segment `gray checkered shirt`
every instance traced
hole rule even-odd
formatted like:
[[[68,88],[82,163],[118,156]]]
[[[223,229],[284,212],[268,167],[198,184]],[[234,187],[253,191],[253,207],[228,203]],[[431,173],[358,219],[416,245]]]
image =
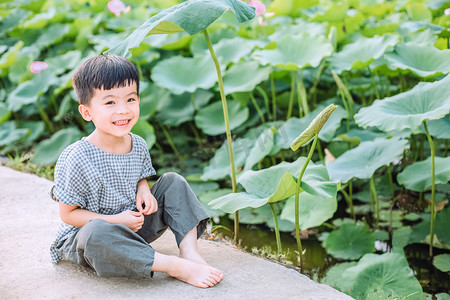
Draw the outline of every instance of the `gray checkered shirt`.
[[[102,151],[84,138],[67,147],[60,156],[55,167],[55,183],[50,193],[53,199],[68,205],[75,206],[97,213],[108,215],[117,214],[126,210],[134,210],[136,206],[136,200],[137,184],[140,179],[156,174],[154,170],[145,140],[136,135],[132,134],[132,150],[125,154],[114,154]],[[56,234],[56,238],[50,248],[52,262],[56,263],[62,259],[57,253],[56,249],[63,244],[66,239],[77,232],[79,228],[61,222]]]

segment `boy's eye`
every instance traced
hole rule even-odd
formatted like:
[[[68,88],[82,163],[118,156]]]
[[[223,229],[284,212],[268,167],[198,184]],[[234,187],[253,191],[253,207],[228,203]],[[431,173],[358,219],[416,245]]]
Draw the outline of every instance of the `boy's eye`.
[[[130,102],[137,101],[133,98],[130,98],[129,97],[128,102]]]
[[[114,101],[109,101],[104,104],[109,105],[115,104],[114,103]]]

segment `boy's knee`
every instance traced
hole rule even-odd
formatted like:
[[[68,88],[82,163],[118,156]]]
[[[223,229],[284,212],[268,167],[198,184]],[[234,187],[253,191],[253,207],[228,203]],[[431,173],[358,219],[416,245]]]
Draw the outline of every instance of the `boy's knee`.
[[[98,239],[100,240],[105,238],[105,234],[107,234],[112,224],[111,224],[104,220],[100,219],[95,219],[91,220],[87,223],[81,228],[79,233],[80,237],[84,240],[84,244],[94,239]]]
[[[186,181],[184,177],[174,172],[168,172],[163,175],[164,180],[167,180],[172,183],[180,182],[185,183]]]

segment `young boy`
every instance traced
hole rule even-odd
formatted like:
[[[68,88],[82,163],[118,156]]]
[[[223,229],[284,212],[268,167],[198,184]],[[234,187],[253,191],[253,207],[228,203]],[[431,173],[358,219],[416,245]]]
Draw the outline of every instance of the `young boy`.
[[[83,266],[90,266],[101,276],[123,276],[131,278],[151,278],[154,271],[164,272],[173,277],[197,287],[212,287],[223,279],[223,273],[207,264],[198,251],[197,240],[205,229],[208,217],[201,207],[198,200],[182,176],[172,173],[165,173],[150,189],[145,178],[155,174],[147,146],[142,138],[129,132],[139,119],[139,74],[137,68],[126,59],[115,55],[101,55],[88,60],[79,67],[73,75],[73,85],[79,101],[79,111],[83,118],[94,123],[95,129],[90,135],[67,147],[60,156],[55,168],[55,183],[51,191],[52,198],[59,201],[59,209],[62,222],[50,250],[53,262],[56,263],[63,259],[72,261]],[[163,234],[168,226],[174,234],[180,251],[180,257],[165,255],[157,252],[148,244]]]

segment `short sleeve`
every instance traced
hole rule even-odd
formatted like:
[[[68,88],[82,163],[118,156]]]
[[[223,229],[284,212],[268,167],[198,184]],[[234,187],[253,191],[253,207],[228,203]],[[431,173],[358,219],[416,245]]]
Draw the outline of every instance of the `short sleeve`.
[[[138,180],[149,177],[156,174],[156,172],[153,166],[152,165],[150,154],[146,143],[144,139],[138,136],[136,136],[136,138],[139,148],[140,155],[142,163],[142,171]]]
[[[87,177],[85,173],[82,169],[81,164],[69,158],[66,160],[55,166],[55,184],[52,189],[52,193],[56,199],[65,204],[82,208],[86,208],[86,203],[84,195],[86,194],[86,187],[89,186]]]

